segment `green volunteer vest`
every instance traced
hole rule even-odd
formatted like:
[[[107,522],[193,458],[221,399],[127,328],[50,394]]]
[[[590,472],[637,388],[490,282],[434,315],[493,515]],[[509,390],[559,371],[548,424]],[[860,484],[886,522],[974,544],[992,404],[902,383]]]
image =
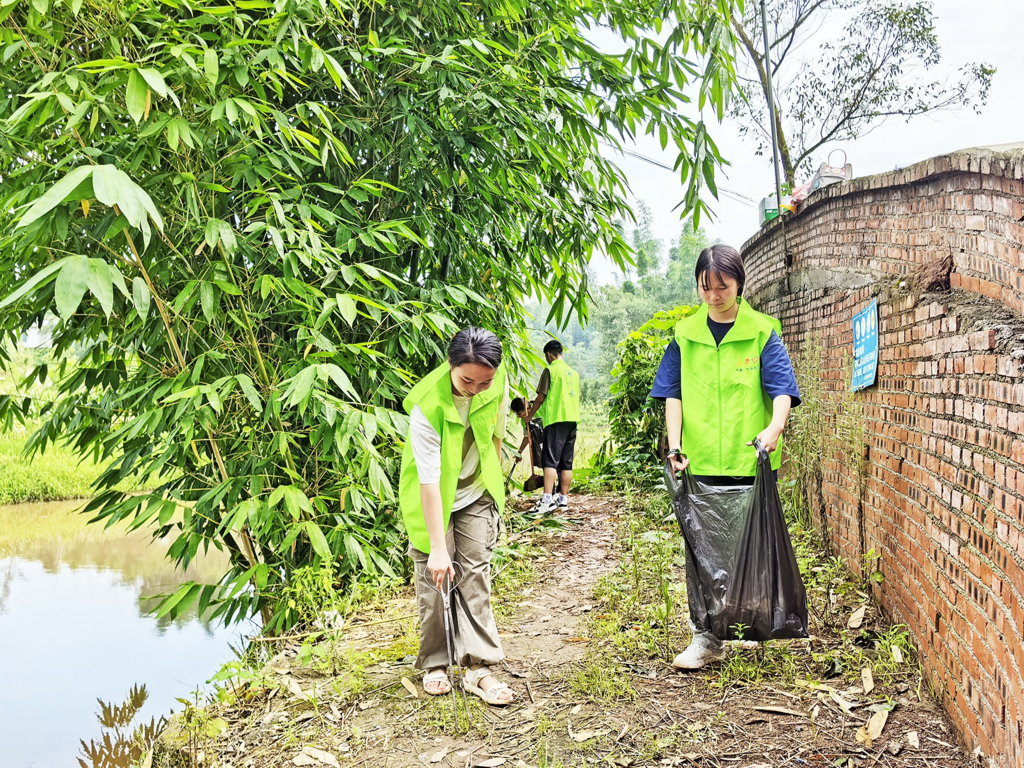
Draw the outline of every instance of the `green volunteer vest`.
[[[569,367],[562,358],[558,358],[548,365],[550,380],[550,385],[546,396],[537,414],[542,419],[545,426],[562,422],[578,422],[580,417],[580,382],[578,373]]]
[[[454,404],[451,388],[450,368],[447,361],[415,385],[403,402],[403,407],[409,415],[417,404],[441,438],[441,472],[440,487],[444,524],[447,531],[461,471],[465,428]],[[498,368],[493,384],[485,391],[473,397],[468,421],[480,456],[479,471],[482,475],[486,489],[497,504],[499,511],[503,511],[505,499],[501,467],[493,446],[493,438],[498,420],[498,411],[505,392],[506,377],[503,365]],[[406,529],[413,547],[424,553],[430,553],[430,543],[422,509],[419,477],[411,443],[408,439],[403,454],[399,487],[399,504]]]
[[[757,467],[756,452],[747,444],[771,423],[773,404],[762,387],[760,356],[773,330],[781,336],[781,324],[776,320],[753,309],[741,298],[735,323],[717,347],[708,325],[708,306],[704,305],[694,314],[676,324],[675,334],[681,354],[682,409],[683,413],[682,450],[689,458],[691,471],[698,475],[755,476]],[[771,466],[776,470],[780,467],[782,441],[771,455]]]

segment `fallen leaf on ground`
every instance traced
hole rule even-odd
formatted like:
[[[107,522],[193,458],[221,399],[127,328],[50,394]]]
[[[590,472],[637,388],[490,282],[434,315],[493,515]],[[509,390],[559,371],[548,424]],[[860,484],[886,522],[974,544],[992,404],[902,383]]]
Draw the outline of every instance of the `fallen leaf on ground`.
[[[756,706],[751,708],[756,711],[801,717],[807,717],[806,713],[783,707],[773,706]]]
[[[906,734],[906,738],[909,746],[916,750],[920,748],[919,736],[917,731],[911,731]]]
[[[848,622],[848,627],[852,629],[858,628],[862,625],[865,615],[867,609],[867,605],[863,605],[852,613]]]
[[[570,711],[570,715],[574,715],[578,714],[581,710],[582,708],[582,704],[573,707]]]
[[[855,705],[845,699],[837,692],[833,689],[829,688],[828,691],[829,697],[847,714],[851,714]]]
[[[285,677],[285,684],[289,691],[297,698],[307,698],[306,692],[303,692],[297,681],[291,677]]]
[[[859,729],[856,734],[856,738],[858,742],[870,747],[873,741],[877,740],[881,734],[884,728],[888,718],[889,710],[883,710],[874,713],[866,724]]]
[[[318,765],[317,761],[311,757],[305,754],[298,754],[292,761],[294,765],[301,766],[311,766]]]
[[[474,768],[497,768],[505,763],[507,759],[498,757],[499,758],[493,758],[474,764]]]
[[[429,758],[429,763],[437,763],[443,760],[447,756],[448,752],[448,748],[446,747],[441,750],[433,754]]]
[[[418,698],[419,696],[416,686],[407,678],[403,677],[401,679],[401,683],[406,689],[414,698]]]
[[[589,731],[574,733],[569,732],[574,741],[581,743],[591,739],[606,735],[610,733],[609,729],[601,729],[603,730]]]
[[[307,746],[302,749],[302,753],[318,761],[322,764],[330,766],[333,768],[341,768],[337,759],[332,753],[312,747]]]
[[[902,664],[904,661],[904,655],[901,649],[897,646],[893,645],[891,648],[892,654],[894,661],[898,664]]]
[[[861,677],[863,688],[865,694],[870,694],[874,687],[873,675],[870,667],[866,667],[862,669]]]

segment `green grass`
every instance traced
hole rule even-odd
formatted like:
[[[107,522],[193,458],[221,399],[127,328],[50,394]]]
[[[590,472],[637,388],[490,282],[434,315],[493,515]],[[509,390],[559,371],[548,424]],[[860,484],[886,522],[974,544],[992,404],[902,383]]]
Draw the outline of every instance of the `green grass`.
[[[92,484],[104,468],[89,461],[80,462],[73,452],[62,446],[50,446],[44,453],[29,459],[23,455],[24,446],[35,425],[31,425],[27,428],[21,427],[0,436],[0,504],[85,498],[92,495]]]
[[[582,405],[580,421],[578,424],[574,463],[574,468],[585,468],[590,466],[592,459],[597,452],[608,435],[609,429],[607,409],[603,405],[587,403]]]
[[[655,658],[670,661],[688,638],[684,563],[678,530],[674,521],[664,522],[669,509],[666,493],[648,494],[626,494],[626,512],[620,519],[617,535],[624,553],[616,570],[600,579],[595,590],[595,597],[603,603],[602,610],[588,619],[592,636],[611,644],[624,659],[642,663]]]

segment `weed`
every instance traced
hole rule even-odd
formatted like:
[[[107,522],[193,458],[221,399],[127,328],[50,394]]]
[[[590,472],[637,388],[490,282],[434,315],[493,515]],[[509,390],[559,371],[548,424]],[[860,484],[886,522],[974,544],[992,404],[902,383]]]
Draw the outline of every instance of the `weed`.
[[[603,609],[588,619],[591,634],[612,644],[626,660],[644,660],[655,658],[671,659],[675,648],[682,642],[684,631],[680,608],[685,605],[685,579],[682,569],[681,541],[674,526],[667,526],[661,521],[667,508],[667,497],[663,494],[639,495],[629,493],[626,499],[626,510],[619,527],[619,537],[625,550],[616,571],[600,579],[595,590],[595,597],[603,602]]]
[[[774,684],[788,685],[797,677],[798,667],[798,658],[791,647],[783,641],[768,641],[752,649],[736,650],[721,664],[711,668],[708,673],[708,678],[712,685],[721,689],[725,689],[737,683],[757,685],[770,681]]]
[[[631,685],[626,671],[612,658],[605,654],[590,653],[583,661],[569,679],[570,690],[578,697],[604,702],[634,701],[638,695]]]

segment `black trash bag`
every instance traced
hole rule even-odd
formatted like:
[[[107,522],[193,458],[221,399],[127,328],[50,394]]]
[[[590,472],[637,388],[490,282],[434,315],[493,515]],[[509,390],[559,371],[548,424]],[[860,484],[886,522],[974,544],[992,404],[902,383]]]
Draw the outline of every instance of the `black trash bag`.
[[[688,468],[679,478],[666,461],[665,479],[685,544],[689,610],[696,632],[710,632],[720,639],[764,640],[808,637],[808,623],[806,593],[786,525],[777,487],[767,452],[759,449],[757,473],[753,487],[713,486],[696,481]]]
[[[543,448],[544,432],[542,420],[538,418],[534,418],[529,422],[529,427],[531,438],[531,448],[532,454],[531,458],[534,466],[539,468],[543,466],[542,455],[543,457]]]

